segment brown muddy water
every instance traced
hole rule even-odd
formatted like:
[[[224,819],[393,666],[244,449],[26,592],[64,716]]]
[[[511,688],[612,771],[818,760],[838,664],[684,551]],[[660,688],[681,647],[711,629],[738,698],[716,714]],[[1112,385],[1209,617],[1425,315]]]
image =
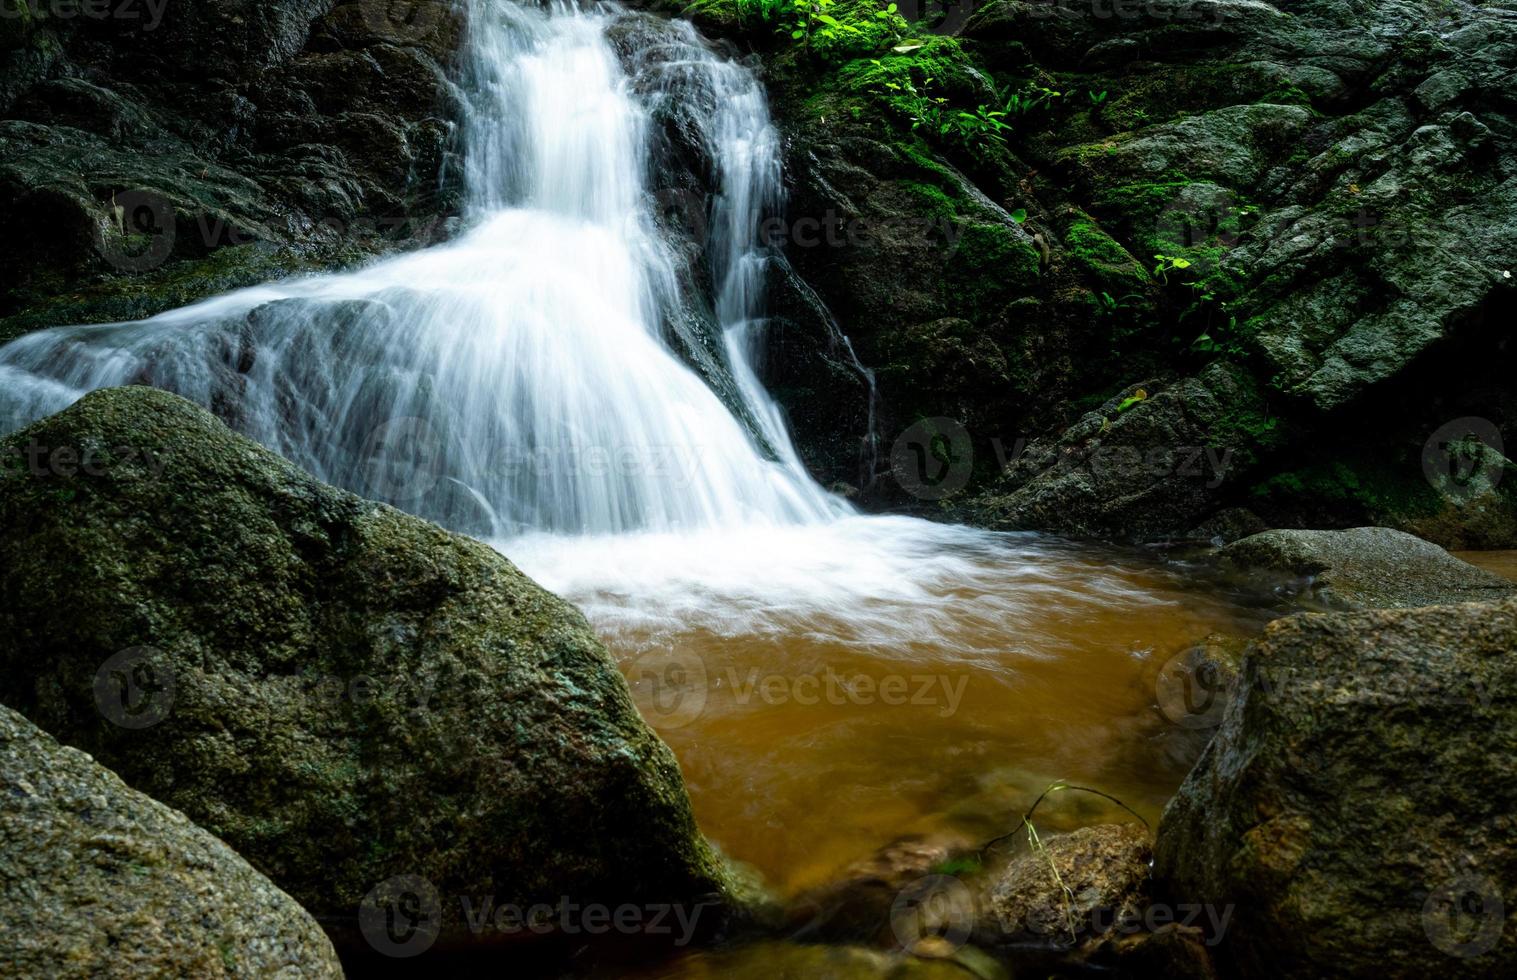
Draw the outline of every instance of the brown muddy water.
[[[1471,564],[1517,582],[1517,550],[1494,550],[1492,551],[1466,551],[1452,552],[1456,557]]]
[[[823,526],[604,539],[540,538],[501,544],[528,572],[580,605],[618,660],[641,711],[680,759],[700,826],[729,856],[756,869],[782,900],[833,879],[850,864],[905,835],[917,835],[975,844],[1012,830],[1035,797],[1055,779],[1100,788],[1154,822],[1198,753],[1203,736],[1161,709],[1154,685],[1163,665],[1212,633],[1251,634],[1280,611],[1272,600],[1235,592],[1197,569],[1137,551],[1114,550],[1032,535],[990,533],[905,518],[860,517]],[[1055,830],[1132,817],[1095,796],[1070,793],[1053,798],[1039,810],[1040,826]]]

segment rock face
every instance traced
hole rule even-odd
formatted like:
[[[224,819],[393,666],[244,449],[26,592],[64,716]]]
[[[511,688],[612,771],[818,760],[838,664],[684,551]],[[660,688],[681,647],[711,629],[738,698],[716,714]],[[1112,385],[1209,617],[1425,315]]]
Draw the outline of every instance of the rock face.
[[[1504,3],[1176,0],[1124,9],[1006,0],[940,11],[895,34],[864,24],[831,49],[805,51],[721,0],[696,0],[702,26],[758,46],[788,143],[790,262],[826,303],[876,387],[846,382],[827,323],[776,285],[774,358],[765,377],[792,415],[804,456],[821,478],[863,486],[865,503],[920,504],[978,524],[1147,540],[1216,537],[1220,515],[1252,515],[1242,526],[1395,526],[1451,547],[1517,547],[1517,472],[1503,455],[1517,409],[1510,386],[1517,350],[1502,330],[1517,302],[1517,223],[1512,222],[1517,107],[1507,63],[1517,40],[1517,12]],[[952,492],[924,495],[892,466],[897,439],[955,468]],[[931,125],[933,99],[970,117],[1010,104],[1001,138],[944,136]],[[1473,421],[1492,457],[1473,465],[1446,426]],[[1184,463],[1198,450],[1228,460],[1225,472]],[[1468,472],[1451,486],[1434,471],[1448,463]],[[922,421],[953,439],[923,436]]]
[[[990,903],[1001,942],[1071,945],[1096,939],[1120,922],[1142,922],[1149,900],[1151,841],[1147,831],[1135,825],[1110,825],[1087,827],[1046,840],[1047,855],[1032,853],[1020,855],[1009,865],[990,893]]]
[[[377,0],[337,3],[327,0],[216,0],[181,4],[72,5],[9,3],[0,30],[0,188],[23,235],[8,236],[0,249],[0,341],[42,326],[138,318],[212,294],[300,270],[348,262],[393,247],[435,240],[455,209],[450,124],[457,111],[444,74],[462,33],[461,8],[445,0],[392,4]]]
[[[986,494],[976,505],[977,518],[994,526],[1054,528],[1089,536],[1162,538],[1195,519],[1219,488],[1229,484],[1249,461],[1214,437],[1216,420],[1224,415],[1263,420],[1265,410],[1259,390],[1248,374],[1232,365],[1217,362],[1198,374],[1148,396],[1151,386],[1137,385],[1107,402],[1052,439],[1032,441],[1006,471],[1006,485],[1016,488],[1005,494]]]
[[[61,739],[109,764],[132,786],[180,810],[233,847],[333,929],[352,923],[370,889],[396,876],[418,876],[436,890],[444,929],[459,926],[462,899],[508,903],[677,902],[720,889],[716,863],[696,829],[675,758],[638,716],[625,683],[577,610],[541,589],[489,547],[321,483],[181,399],[151,388],[103,390],[9,438],[0,492],[0,698]]]
[[[1272,530],[1247,537],[1222,549],[1217,555],[1223,562],[1244,568],[1265,570],[1306,580],[1300,588],[1312,598],[1326,605],[1352,609],[1400,608],[1497,599],[1517,592],[1517,584],[1451,556],[1444,549],[1406,533],[1386,528],[1370,527],[1342,531]]]
[[[19,977],[149,977],[341,978],[343,974],[330,943],[315,921],[288,896],[222,843],[177,812],[133,790],[82,752],[62,746],[12,710],[0,705],[0,899],[0,961],[8,975]]]
[[[1510,974],[1517,965],[1517,932],[1508,920],[1517,890],[1517,759],[1511,751],[1517,732],[1517,599],[1498,602],[1389,611],[1299,615],[1274,622],[1245,661],[1244,674],[1216,735],[1163,816],[1155,849],[1155,875],[1168,895],[1236,910],[1219,949],[1226,976],[1380,976],[1389,964],[1409,975],[1478,977]]]

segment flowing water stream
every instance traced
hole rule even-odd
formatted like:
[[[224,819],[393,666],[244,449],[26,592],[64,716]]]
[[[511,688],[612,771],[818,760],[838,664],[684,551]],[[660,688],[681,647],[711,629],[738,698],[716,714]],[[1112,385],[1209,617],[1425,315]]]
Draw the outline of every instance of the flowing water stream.
[[[343,274],[294,279],[240,291],[142,321],[44,330],[0,349],[0,428],[13,429],[103,386],[144,382],[181,393],[320,477],[491,541],[543,584],[579,603],[622,664],[642,709],[680,756],[704,830],[735,857],[753,863],[783,892],[806,888],[901,833],[992,836],[1052,778],[1097,783],[1152,816],[1183,775],[1186,750],[1154,708],[1153,675],[1168,656],[1251,615],[1220,595],[1142,557],[1027,535],[995,534],[901,517],[863,517],[810,479],[749,359],[763,346],[762,295],[771,256],[755,241],[759,220],[781,206],[780,154],[763,90],[749,70],[715,55],[686,23],[619,32],[630,16],[612,6],[532,6],[474,0],[460,84],[468,109],[460,128],[469,198],[462,231],[452,242]],[[702,279],[659,223],[653,149],[672,121],[695,147],[710,185]],[[704,309],[722,394],[678,351],[670,325],[691,309]]]

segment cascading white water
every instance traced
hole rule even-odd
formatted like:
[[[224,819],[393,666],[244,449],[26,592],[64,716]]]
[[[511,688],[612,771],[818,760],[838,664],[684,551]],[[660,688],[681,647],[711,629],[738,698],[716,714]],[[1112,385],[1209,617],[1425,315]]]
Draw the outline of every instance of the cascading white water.
[[[140,381],[175,391],[214,409],[253,437],[325,478],[473,533],[499,538],[527,531],[601,533],[817,522],[847,510],[812,482],[794,455],[780,415],[746,363],[766,261],[755,240],[755,214],[778,203],[778,155],[762,91],[750,73],[715,57],[685,24],[666,29],[649,78],[630,79],[605,38],[614,11],[553,10],[473,0],[466,63],[467,231],[451,244],[379,263],[352,274],[311,278],[247,290],[135,323],[57,329],[28,336],[0,351],[0,419],[10,428],[63,407],[90,389]],[[710,216],[714,303],[737,396],[774,461],[708,386],[664,344],[660,324],[682,302],[674,258],[657,231],[646,172],[654,108],[677,82],[690,118],[719,181]]]
[[[1028,649],[1012,635],[1033,609],[1106,603],[1154,603],[1099,564],[1081,566],[1082,589],[1063,585],[1059,561],[1039,568],[1028,556],[1048,545],[904,518],[864,518],[816,485],[799,462],[779,411],[750,366],[764,339],[761,303],[769,260],[755,232],[780,203],[780,152],[762,88],[749,70],[713,55],[688,23],[639,20],[610,4],[538,6],[471,0],[463,70],[466,230],[449,244],[378,262],[356,272],[296,279],[244,290],[137,322],[47,329],[0,348],[0,427],[6,431],[63,408],[91,389],[128,383],[159,385],[212,408],[236,427],[322,478],[492,541],[547,586],[582,603],[605,630],[630,624],[729,635],[809,635],[900,653],[927,645],[958,657],[998,657]],[[659,230],[650,163],[661,120],[672,118],[702,158],[712,190],[701,221],[715,317],[731,392],[726,403],[669,347],[664,324],[692,301],[676,250]]]

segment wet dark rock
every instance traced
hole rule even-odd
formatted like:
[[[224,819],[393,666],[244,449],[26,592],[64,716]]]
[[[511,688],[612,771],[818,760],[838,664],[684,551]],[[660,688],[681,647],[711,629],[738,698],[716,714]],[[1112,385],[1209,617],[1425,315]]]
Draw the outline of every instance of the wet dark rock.
[[[1077,535],[1159,538],[1205,510],[1220,487],[1238,479],[1237,472],[1251,462],[1246,428],[1268,425],[1268,410],[1250,374],[1234,365],[1219,361],[1193,377],[1162,388],[1150,381],[1120,393],[1052,439],[1034,440],[1008,467],[1002,481],[1006,491],[980,500],[974,513],[992,527],[1048,529]],[[1231,426],[1230,441],[1217,438]]]
[[[1046,853],[1023,853],[1011,862],[990,891],[990,911],[994,920],[982,926],[1004,943],[1044,945],[1066,949],[1098,942],[1120,923],[1142,922],[1150,902],[1149,889],[1150,834],[1141,826],[1112,824],[1085,828],[1044,839]]]
[[[637,714],[625,682],[578,611],[539,587],[488,546],[319,482],[178,396],[145,387],[105,389],[7,438],[0,482],[0,699],[69,744],[89,752],[134,787],[180,810],[226,842],[348,942],[366,895],[398,876],[418,876],[435,889],[440,930],[467,940],[462,901],[490,895],[495,904],[560,903],[718,902],[727,880],[695,825],[676,760]]]
[[[1243,676],[1216,735],[1164,814],[1155,846],[1155,870],[1163,895],[1235,911],[1218,950],[1223,976],[1378,976],[1388,968],[1426,976],[1479,977],[1507,974],[1517,967],[1517,940],[1505,912],[1517,890],[1517,835],[1513,834],[1517,764],[1509,748],[1516,738],[1517,600],[1387,611],[1297,615],[1274,622],[1246,657]]]
[[[152,21],[147,4],[129,5],[140,17],[3,19],[7,38],[0,70],[0,192],[12,205],[12,233],[0,246],[0,342],[28,330],[61,324],[139,318],[216,293],[302,271],[350,264],[383,251],[435,241],[456,207],[457,167],[448,168],[456,106],[446,78],[463,27],[459,8],[440,0],[398,5],[370,2],[222,0],[164,6],[162,23]],[[403,7],[411,19],[391,20]]]
[[[820,478],[864,487],[866,503],[940,507],[975,523],[1149,540],[1215,538],[1222,513],[1252,512],[1265,525],[1349,526],[1376,523],[1412,530],[1450,546],[1517,546],[1517,498],[1502,490],[1470,508],[1423,478],[1424,443],[1446,421],[1475,415],[1509,431],[1517,406],[1505,389],[1517,352],[1497,324],[1511,319],[1517,239],[1511,184],[1517,140],[1506,60],[1517,43],[1517,17],[1507,5],[1304,2],[1284,8],[1251,0],[1178,0],[1110,10],[1006,0],[976,7],[960,34],[961,52],[932,48],[938,92],[969,108],[1034,83],[1064,92],[1049,108],[1017,118],[1007,147],[964,148],[915,130],[861,83],[867,59],[835,66],[798,56],[764,33],[702,8],[702,25],[759,47],[786,137],[791,220],[918,230],[915,234],[817,235],[788,244],[789,260],[830,309],[861,363],[878,381],[871,414],[859,385],[824,390],[828,347],[792,343],[770,369],[787,407],[805,457]],[[923,502],[890,468],[891,446],[921,422],[962,426],[970,449],[952,462],[968,472],[957,493]],[[1206,447],[1232,455],[1225,481],[1185,481],[1166,470],[1116,464],[1103,477],[1082,463],[1097,445],[1142,453]],[[920,229],[1002,223],[1015,211],[1027,214],[1010,236],[1038,259],[1025,266],[999,259],[976,267],[977,251]],[[879,434],[872,475],[855,477],[861,418],[874,417]],[[1156,397],[1113,417],[1109,410],[1141,386]],[[1112,424],[1098,441],[1089,430],[1093,409]],[[1158,275],[1161,254],[1188,264]]]

